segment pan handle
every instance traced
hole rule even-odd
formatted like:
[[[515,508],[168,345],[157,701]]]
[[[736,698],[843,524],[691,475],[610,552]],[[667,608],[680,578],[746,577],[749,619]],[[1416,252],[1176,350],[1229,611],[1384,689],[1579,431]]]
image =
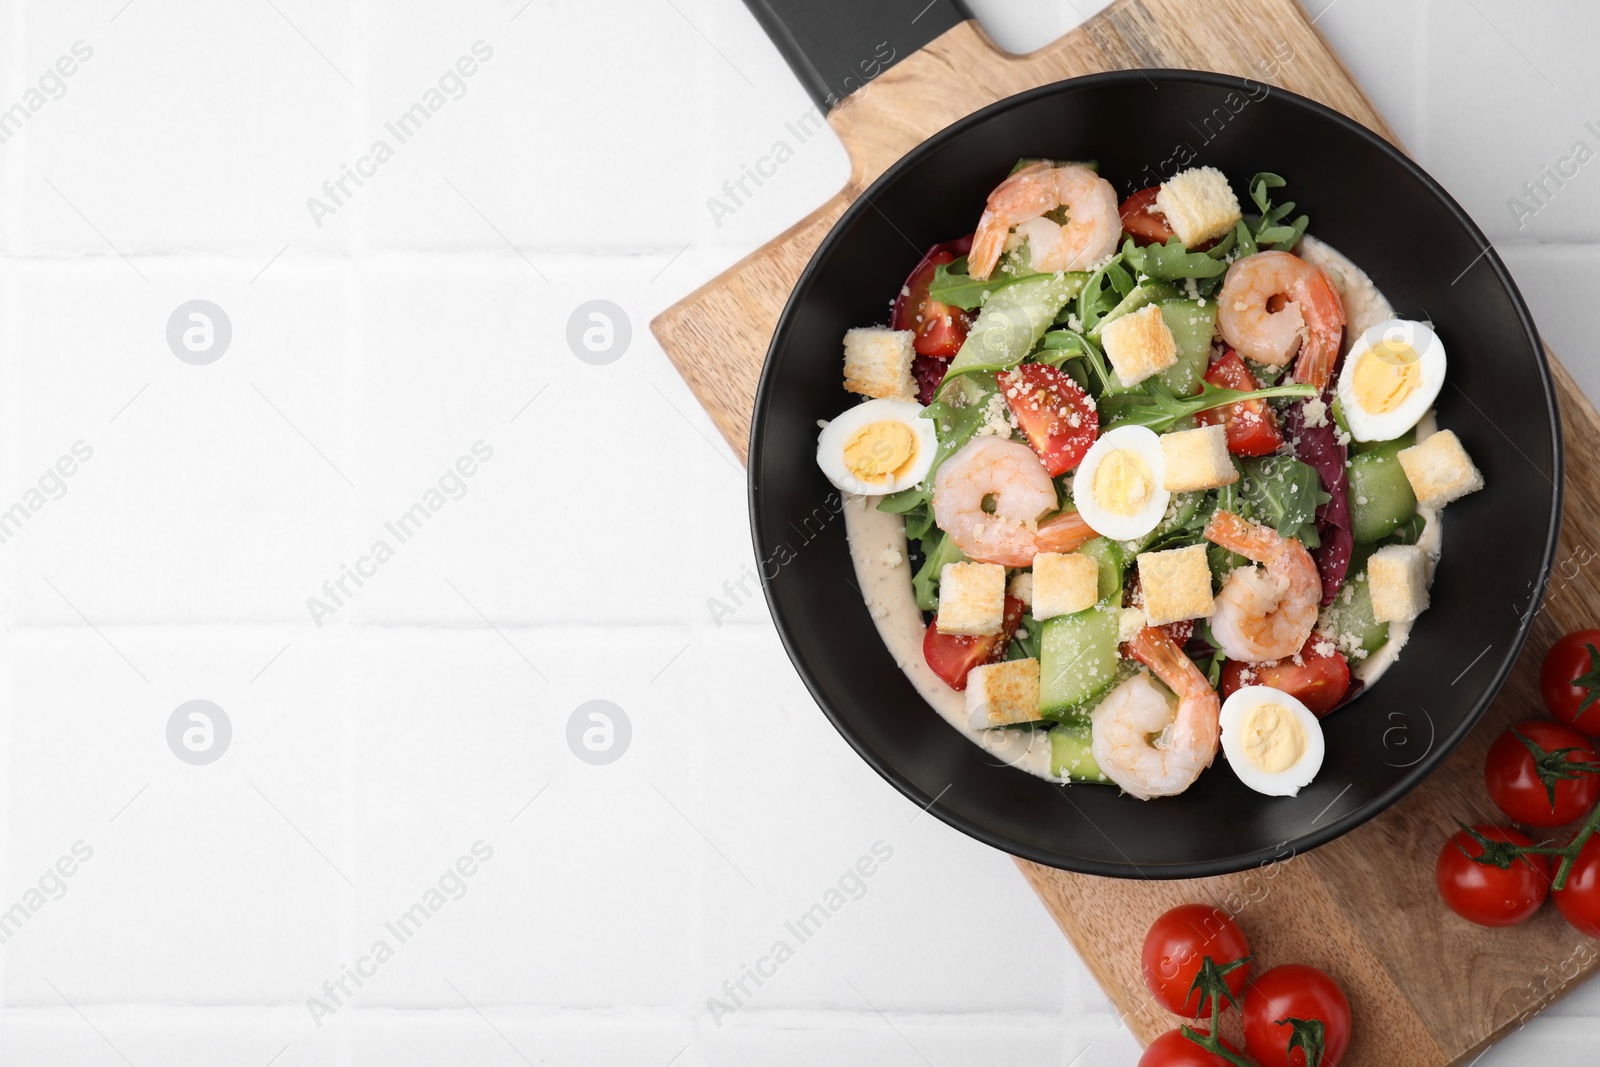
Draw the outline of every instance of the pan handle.
[[[962,0],[745,0],[746,4],[824,115],[889,67],[924,47],[953,27],[972,18]]]

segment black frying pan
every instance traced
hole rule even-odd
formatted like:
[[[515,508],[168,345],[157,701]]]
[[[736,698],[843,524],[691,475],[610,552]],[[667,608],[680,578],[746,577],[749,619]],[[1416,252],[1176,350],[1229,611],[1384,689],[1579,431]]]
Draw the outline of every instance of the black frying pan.
[[[1552,386],[1532,318],[1499,258],[1463,210],[1425,173],[1365,127],[1297,95],[1219,74],[1152,69],[1102,74],[1046,86],[997,103],[934,135],[890,169],[844,214],[802,275],[776,328],[757,397],[748,455],[752,529],[772,615],[796,668],[826,714],[861,756],[914,803],[976,838],[1029,860],[1089,874],[1157,878],[1208,876],[1243,869],[1324,843],[1379,813],[1419,783],[1470,730],[1499,688],[1522,647],[1554,553],[1561,508],[1561,435]],[[1280,172],[1317,235],[1362,265],[1403,317],[1433,320],[1448,350],[1450,375],[1437,405],[1441,424],[1457,432],[1487,478],[1487,488],[1448,507],[1432,601],[1400,659],[1372,690],[1324,721],[1328,755],[1317,781],[1295,798],[1266,798],[1242,786],[1221,760],[1181,797],[1144,803],[1098,786],[1057,786],[1000,764],[929,709],[890,658],[855,587],[836,495],[813,461],[818,418],[832,418],[852,402],[841,386],[841,338],[849,327],[885,323],[889,302],[926,246],[971,232],[989,192],[1019,157],[1092,158],[1123,195],[1170,171],[1178,146],[1189,146],[1195,165],[1217,165],[1238,185],[1260,170]],[[823,40],[806,43],[791,32],[779,42],[820,104],[851,87],[842,79],[884,34],[864,4],[854,25],[832,20]],[[914,44],[902,34],[893,48],[901,58],[964,14],[939,0]],[[1208,138],[1196,133],[1204,118],[1227,113]],[[751,1],[772,29],[774,0]]]

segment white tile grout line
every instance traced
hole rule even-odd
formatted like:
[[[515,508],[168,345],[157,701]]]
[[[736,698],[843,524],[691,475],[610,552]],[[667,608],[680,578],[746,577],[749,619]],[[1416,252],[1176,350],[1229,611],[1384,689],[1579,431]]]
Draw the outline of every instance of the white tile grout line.
[[[135,1067],[131,1060],[68,998],[47,976],[41,975],[41,978],[82,1021],[126,1064],[130,1067]]]

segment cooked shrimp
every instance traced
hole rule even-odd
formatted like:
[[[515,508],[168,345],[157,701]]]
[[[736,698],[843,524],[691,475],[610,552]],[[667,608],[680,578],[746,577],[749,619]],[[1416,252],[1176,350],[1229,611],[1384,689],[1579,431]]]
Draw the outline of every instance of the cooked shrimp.
[[[940,465],[936,475],[932,500],[935,521],[970,559],[1013,567],[1029,567],[1038,551],[1068,552],[1096,536],[1075,511],[1040,522],[1040,517],[1056,509],[1058,501],[1054,483],[1036,454],[1026,444],[993,435],[975,438]]]
[[[1292,254],[1280,251],[1265,251],[1237,259],[1230,267],[1218,296],[1218,327],[1224,339],[1243,356],[1267,366],[1282,367],[1296,356],[1294,380],[1314,385],[1319,391],[1327,386],[1341,350],[1345,314],[1341,299],[1325,272]]]
[[[1228,658],[1262,663],[1298,654],[1316,626],[1322,591],[1321,578],[1309,553],[1297,539],[1281,535],[1269,527],[1252,523],[1233,513],[1219,510],[1213,515],[1204,532],[1205,538],[1264,566],[1243,566],[1232,572],[1216,599],[1210,627],[1220,649]]]
[[[1122,229],[1116,192],[1110,183],[1086,167],[1076,164],[1058,165],[1040,161],[1023,168],[1003,181],[990,195],[978,225],[968,259],[970,277],[988,279],[1014,230],[1018,239],[1026,239],[1034,271],[1047,272],[1082,270],[1115,251]],[[1067,214],[1064,224],[1045,216],[1064,208]]]
[[[1091,715],[1091,753],[1102,771],[1127,793],[1141,800],[1183,793],[1213,761],[1220,743],[1219,699],[1206,677],[1163,630],[1146,626],[1127,645],[1128,652],[1146,666],[1179,697],[1175,709],[1169,696],[1143,670],[1107,694]]]

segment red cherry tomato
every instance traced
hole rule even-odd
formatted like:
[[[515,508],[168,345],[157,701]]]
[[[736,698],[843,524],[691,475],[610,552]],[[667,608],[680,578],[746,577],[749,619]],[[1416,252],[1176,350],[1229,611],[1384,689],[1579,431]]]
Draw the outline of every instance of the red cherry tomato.
[[[1290,1050],[1289,1043],[1297,1028],[1287,1020],[1320,1021],[1323,1027],[1323,1048],[1318,1067],[1337,1067],[1348,1049],[1351,1030],[1351,1010],[1346,995],[1331,977],[1311,966],[1292,964],[1273,968],[1255,978],[1246,991],[1243,1007],[1243,1025],[1247,1053],[1262,1067],[1306,1067],[1308,1061],[1303,1043]]]
[[[1156,197],[1159,191],[1159,185],[1136,191],[1121,203],[1119,212],[1123,229],[1140,244],[1164,243],[1175,234],[1165,216],[1155,208]]]
[[[1557,778],[1566,763],[1592,763],[1600,770],[1600,757],[1589,740],[1575,730],[1547,721],[1528,721],[1505,731],[1494,742],[1485,761],[1485,781],[1491,799],[1514,823],[1542,827],[1565,825],[1586,815],[1600,799],[1600,774],[1565,771],[1574,778]],[[1518,733],[1546,753],[1538,762]],[[1560,757],[1554,753],[1570,749]]]
[[[924,657],[929,667],[954,690],[965,690],[968,673],[976,666],[1000,660],[1017,628],[1026,608],[1018,598],[1007,596],[1004,603],[1002,630],[999,634],[984,636],[960,636],[938,633],[936,619],[927,626],[923,646]]]
[[[1485,850],[1467,832],[1459,831],[1444,844],[1436,863],[1436,883],[1446,905],[1459,916],[1479,925],[1494,927],[1515,925],[1533,916],[1549,893],[1552,872],[1548,858],[1540,855],[1523,856],[1513,860],[1507,870],[1475,861]],[[1511,828],[1480,825],[1473,828],[1490,840],[1528,846],[1534,843],[1525,835]]]
[[[1229,451],[1239,456],[1259,456],[1271,454],[1283,445],[1283,438],[1275,415],[1265,400],[1248,400],[1200,412],[1195,417],[1201,425],[1225,424]],[[1204,380],[1216,386],[1241,391],[1252,391],[1261,387],[1242,359],[1229,347],[1210,364]]]
[[[913,349],[921,355],[945,358],[953,357],[959,350],[967,335],[972,320],[967,312],[931,299],[929,290],[938,266],[950,263],[958,257],[951,244],[935,247],[921,260],[908,279],[894,306],[891,324],[895,330],[915,330]]]
[[[1208,1051],[1186,1036],[1181,1029],[1175,1029],[1160,1036],[1146,1048],[1136,1067],[1231,1067],[1230,1062],[1222,1057]],[[1219,1039],[1224,1047],[1236,1054],[1240,1051],[1225,1039]],[[1203,1036],[1209,1036],[1209,1030],[1197,1027],[1196,1031]]]
[[[1074,469],[1092,445],[1098,433],[1098,414],[1084,392],[1064,371],[1042,364],[1025,363],[1014,370],[996,375],[997,384],[1018,421],[1018,425],[1053,477]]]
[[[1210,957],[1216,965],[1222,966],[1250,955],[1249,945],[1240,927],[1227,913],[1208,905],[1191,903],[1177,906],[1157,918],[1146,935],[1141,956],[1141,967],[1146,985],[1154,998],[1170,1011],[1192,1018],[1208,1013],[1211,1007],[1192,986],[1205,958]],[[1236,997],[1244,987],[1250,966],[1246,964],[1226,974],[1224,979],[1230,992]]]
[[[1590,937],[1600,938],[1600,834],[1590,838],[1579,852],[1562,889],[1553,891],[1551,895],[1559,911],[1571,926]]]
[[[1243,685],[1263,685],[1278,689],[1298,698],[1318,717],[1324,716],[1340,704],[1349,689],[1351,674],[1345,657],[1337,651],[1321,654],[1313,647],[1321,644],[1321,639],[1313,636],[1299,654],[1302,662],[1298,665],[1291,659],[1255,664],[1229,659],[1224,664],[1221,677],[1221,693],[1224,700]]]
[[[1569,633],[1555,642],[1547,652],[1542,663],[1540,678],[1541,691],[1545,705],[1555,718],[1591,737],[1600,737],[1600,629],[1589,629]]]

